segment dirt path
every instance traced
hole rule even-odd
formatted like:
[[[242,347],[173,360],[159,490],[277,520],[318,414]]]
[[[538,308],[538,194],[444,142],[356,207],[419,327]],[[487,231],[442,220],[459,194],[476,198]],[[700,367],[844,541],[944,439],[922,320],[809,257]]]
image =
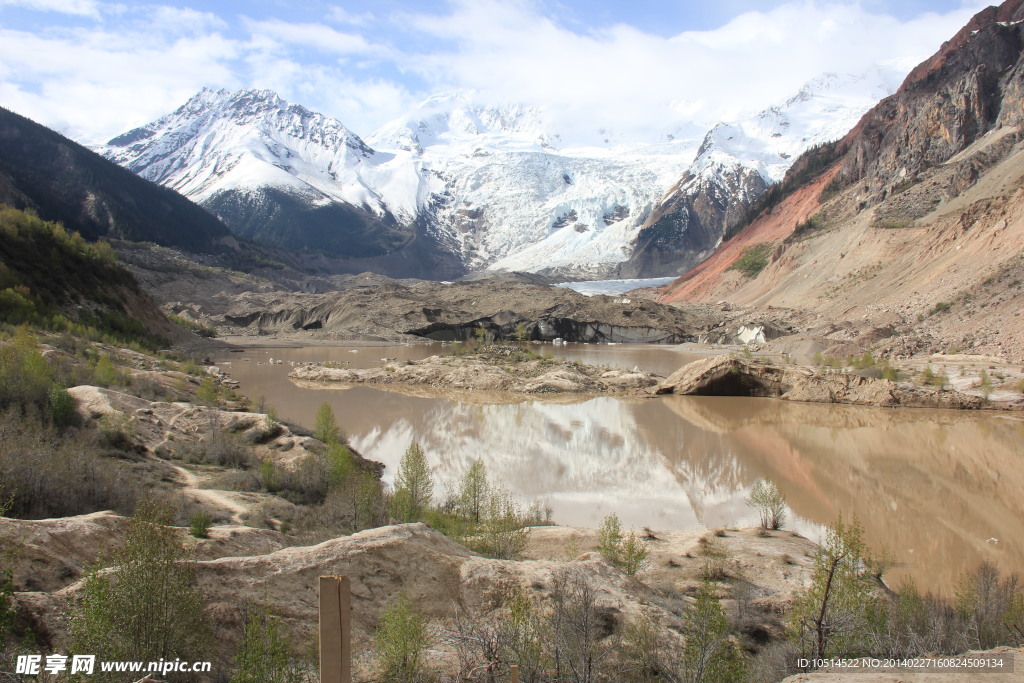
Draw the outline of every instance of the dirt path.
[[[215,508],[224,509],[230,513],[230,522],[234,524],[243,524],[241,517],[249,511],[248,507],[240,504],[226,492],[218,490],[199,488],[198,479],[194,473],[180,466],[168,463],[180,475],[184,483],[183,493],[190,496],[194,499]]]

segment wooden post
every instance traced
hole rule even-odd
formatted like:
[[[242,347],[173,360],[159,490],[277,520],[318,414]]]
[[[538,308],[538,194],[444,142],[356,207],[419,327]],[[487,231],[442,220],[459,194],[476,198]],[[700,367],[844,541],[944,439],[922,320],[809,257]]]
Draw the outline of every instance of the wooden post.
[[[518,665],[511,665],[511,683],[519,683],[519,669]]]
[[[351,591],[349,578],[342,576],[320,576],[319,581],[319,633],[320,679],[321,683],[351,683]]]

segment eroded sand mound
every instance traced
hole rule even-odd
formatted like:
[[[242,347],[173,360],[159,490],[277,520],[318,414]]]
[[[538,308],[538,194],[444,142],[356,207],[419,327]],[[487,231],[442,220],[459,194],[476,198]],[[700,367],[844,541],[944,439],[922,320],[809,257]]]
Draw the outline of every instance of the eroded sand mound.
[[[289,375],[290,379],[302,382],[321,383],[426,386],[437,388],[482,391],[500,391],[531,394],[570,393],[593,394],[645,394],[662,378],[651,373],[610,369],[545,359],[514,363],[502,363],[487,359],[452,356],[433,356],[423,360],[366,369],[349,369],[310,364],[297,367]]]
[[[776,615],[807,576],[815,544],[785,530],[762,536],[752,530],[669,532],[652,532],[642,537],[650,552],[650,565],[633,578],[595,552],[596,531],[551,526],[531,529],[529,545],[521,561],[482,558],[423,524],[408,524],[372,529],[312,546],[280,548],[266,554],[204,560],[197,563],[197,580],[208,601],[208,609],[222,635],[217,650],[229,656],[247,602],[265,602],[282,618],[295,643],[316,642],[319,575],[345,575],[351,579],[355,651],[366,653],[383,608],[403,590],[430,619],[438,636],[457,610],[482,611],[500,604],[515,586],[523,590],[542,608],[549,603],[555,573],[569,569],[586,578],[596,590],[596,602],[610,629],[617,630],[628,620],[644,613],[667,623],[679,617],[671,611],[694,592],[709,559],[705,548],[713,547],[722,552],[721,571],[736,580],[719,585],[728,606],[731,586],[749,585],[765,614]],[[54,581],[31,592],[16,593],[21,616],[34,623],[52,644],[67,638],[67,609],[83,584]],[[100,534],[102,527],[126,521],[107,514],[37,523],[55,530],[80,526],[90,534]],[[272,548],[278,536],[253,530],[237,543],[251,543],[257,553]],[[39,552],[59,553],[61,541],[59,533],[34,536]],[[227,544],[233,529],[216,530],[208,552],[233,550]],[[453,655],[443,638],[436,638],[432,646],[440,662]],[[24,523],[0,519],[0,529],[17,527]],[[83,564],[90,554],[83,550],[76,555]]]

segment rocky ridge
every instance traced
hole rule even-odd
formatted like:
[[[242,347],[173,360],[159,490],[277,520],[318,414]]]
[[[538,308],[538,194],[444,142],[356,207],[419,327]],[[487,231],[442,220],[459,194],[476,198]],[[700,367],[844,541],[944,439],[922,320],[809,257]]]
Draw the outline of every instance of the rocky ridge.
[[[806,156],[793,165],[790,191],[700,265],[663,290],[659,301],[697,301],[801,308],[833,320],[862,320],[866,326],[892,326],[894,340],[888,353],[904,355],[902,340],[919,346],[916,352],[981,353],[1016,362],[1024,361],[1024,323],[1018,315],[1023,254],[1021,249],[1024,161],[1020,130],[1024,4],[1014,0],[980,12],[965,29],[910,75],[898,91],[869,112],[851,132],[814,163]],[[753,278],[730,269],[747,247],[769,244],[768,264]],[[825,161],[824,171],[807,173]]]
[[[528,340],[550,341],[559,337],[567,341],[680,343],[693,340],[697,331],[710,323],[699,313],[626,297],[585,296],[568,289],[534,284],[527,276],[501,275],[482,280],[451,283],[389,281],[327,294],[306,294],[278,291],[209,294],[199,301],[165,301],[171,310],[216,327],[223,333],[247,335],[286,335],[295,340],[312,339],[383,341],[446,341],[474,339],[481,328],[493,339],[513,339],[521,323]]]

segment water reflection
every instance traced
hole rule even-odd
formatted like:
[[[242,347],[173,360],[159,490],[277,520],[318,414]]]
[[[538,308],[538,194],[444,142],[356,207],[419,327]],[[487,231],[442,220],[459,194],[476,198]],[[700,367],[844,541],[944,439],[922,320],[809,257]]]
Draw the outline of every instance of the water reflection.
[[[357,450],[388,465],[385,477],[389,481],[405,448],[415,438],[425,448],[439,482],[455,483],[476,456],[485,459],[490,475],[524,500],[542,499],[552,506],[557,522],[595,527],[603,516],[614,510],[627,526],[682,529],[756,523],[756,517],[742,501],[757,478],[768,477],[782,489],[796,516],[792,526],[813,536],[840,514],[857,515],[865,525],[869,544],[890,546],[900,564],[893,576],[910,571],[923,586],[949,590],[959,572],[986,557],[1008,570],[1023,566],[1024,491],[1024,423],[1003,416],[934,411],[793,404],[774,400],[709,397],[667,397],[633,400],[565,397],[545,401],[510,395],[451,394],[423,388],[389,392],[361,386],[339,389],[295,385],[286,379],[291,366],[258,364],[255,351],[252,362],[233,362],[229,369],[249,396],[265,395],[282,417],[310,426],[320,403],[330,402]],[[324,356],[324,349],[276,350],[268,352],[279,358],[309,360]],[[368,351],[374,358],[399,356],[401,350]]]

